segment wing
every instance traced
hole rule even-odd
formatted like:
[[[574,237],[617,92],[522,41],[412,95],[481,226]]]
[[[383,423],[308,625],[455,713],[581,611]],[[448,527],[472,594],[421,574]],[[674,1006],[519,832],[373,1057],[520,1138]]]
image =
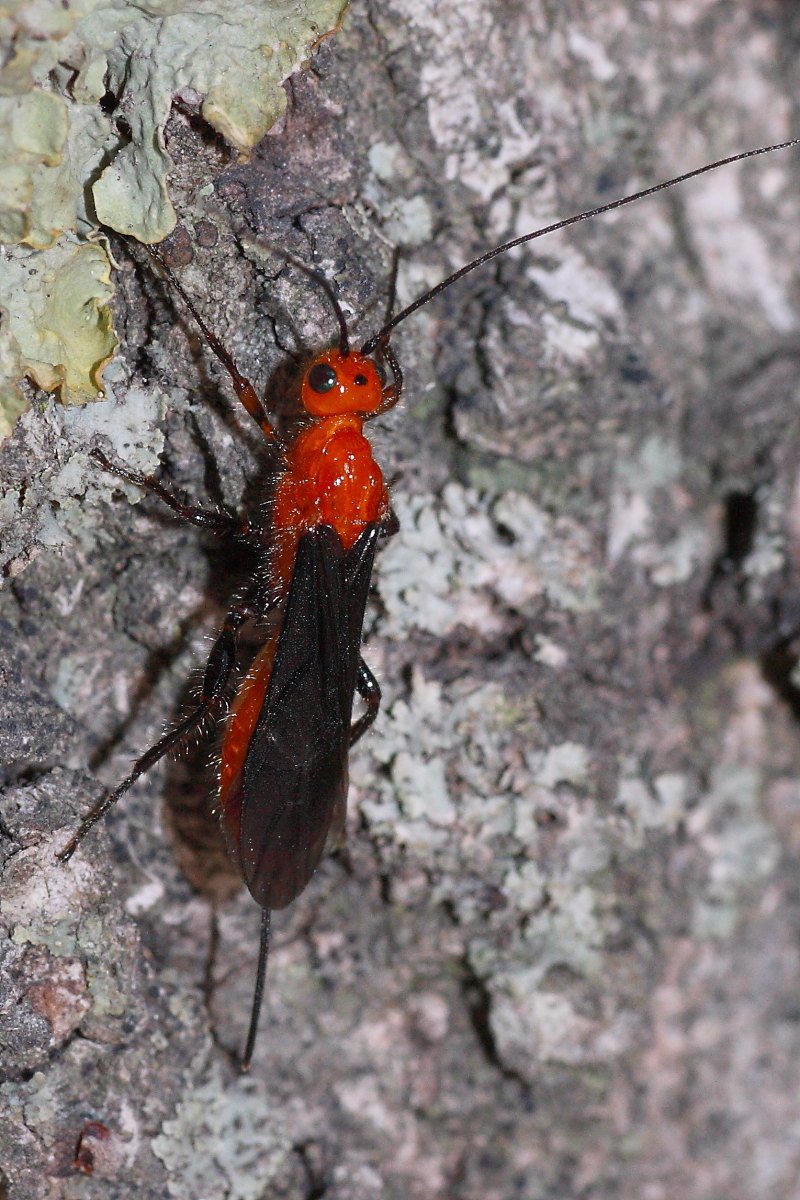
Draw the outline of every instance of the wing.
[[[245,881],[254,899],[264,908],[279,909],[290,903],[306,886],[322,855],[331,826],[344,820],[348,782],[348,745],[363,620],[379,529],[374,523],[366,528],[350,551],[345,551],[335,531],[327,525],[312,529],[301,537],[268,691],[246,755],[241,778],[242,798],[239,858]]]

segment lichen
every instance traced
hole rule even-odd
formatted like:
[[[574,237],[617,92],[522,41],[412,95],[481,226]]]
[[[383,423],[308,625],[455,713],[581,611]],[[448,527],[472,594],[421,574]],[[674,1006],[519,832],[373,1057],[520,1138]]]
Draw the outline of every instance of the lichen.
[[[474,491],[453,483],[446,487],[441,501],[425,495],[396,499],[401,530],[382,553],[379,586],[383,602],[398,637],[416,628],[442,638],[459,626],[489,633],[497,626],[497,606],[526,612],[542,596],[565,611],[585,612],[597,607],[598,578],[591,560],[591,543],[583,530],[567,518],[554,519],[523,494],[507,493],[488,507]]]
[[[228,1200],[257,1200],[268,1193],[269,1187],[290,1151],[290,1144],[269,1106],[264,1085],[256,1079],[240,1079],[234,1089],[227,1088],[216,1072],[213,1077],[195,1089],[179,1106],[174,1118],[163,1123],[161,1133],[152,1141],[152,1149],[170,1173],[169,1195],[184,1197],[189,1194],[199,1200],[224,1197]]]
[[[287,100],[280,84],[303,63],[319,39],[339,26],[346,0],[289,0],[256,7],[244,0],[134,4],[126,0],[88,0],[67,6],[47,0],[36,6],[0,8],[0,28],[13,53],[0,75],[0,240],[11,248],[0,262],[0,301],[9,330],[0,339],[0,437],[7,435],[26,403],[15,384],[26,376],[69,403],[83,403],[102,394],[100,376],[116,345],[110,314],[109,262],[103,247],[82,245],[102,225],[149,243],[160,241],[173,229],[177,219],[166,186],[171,165],[162,134],[176,93],[202,100],[202,115],[236,149],[246,154],[283,113]]]
[[[16,378],[28,376],[46,391],[59,390],[63,402],[77,405],[102,395],[100,375],[117,344],[108,303],[111,296],[110,265],[103,249],[96,244],[79,244],[72,234],[41,252],[21,248],[0,264],[0,307],[7,330],[2,347],[5,373]]]

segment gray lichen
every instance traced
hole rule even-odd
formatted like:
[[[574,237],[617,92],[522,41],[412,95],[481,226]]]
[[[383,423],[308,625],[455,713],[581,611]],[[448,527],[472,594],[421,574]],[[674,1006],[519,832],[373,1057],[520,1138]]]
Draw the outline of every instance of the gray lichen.
[[[5,451],[2,738],[7,785],[2,813],[4,964],[2,1170],[15,1197],[300,1196],[482,1200],[583,1194],[618,1199],[791,1196],[800,1153],[793,1131],[798,1084],[796,855],[800,852],[796,681],[798,482],[795,160],[790,155],[752,162],[493,263],[403,326],[395,341],[408,377],[405,403],[374,432],[403,527],[378,558],[364,653],[385,691],[377,726],[353,755],[348,842],[276,924],[264,1023],[250,1085],[238,1080],[225,1052],[242,1045],[252,984],[258,913],[232,886],[199,814],[214,782],[198,758],[153,770],[59,875],[50,856],[98,791],[87,763],[108,783],[191,702],[191,677],[238,583],[233,560],[102,474],[87,457],[93,445],[143,471],[162,461],[165,479],[207,503],[256,501],[268,469],[255,431],[218,396],[218,370],[162,287],[120,253],[122,351],[104,404],[65,413],[48,402],[23,416]],[[285,358],[335,335],[325,301],[258,244],[284,244],[333,278],[359,337],[380,324],[393,242],[402,237],[401,302],[497,240],[736,150],[790,135],[798,17],[789,7],[691,3],[650,8],[426,3],[361,8],[294,87],[287,124],[235,165],[180,114],[165,128],[180,226],[167,248],[186,285],[257,385],[283,397]],[[108,1126],[113,1166],[76,1179],[72,1160],[84,1120]],[[211,897],[220,943],[209,968]]]

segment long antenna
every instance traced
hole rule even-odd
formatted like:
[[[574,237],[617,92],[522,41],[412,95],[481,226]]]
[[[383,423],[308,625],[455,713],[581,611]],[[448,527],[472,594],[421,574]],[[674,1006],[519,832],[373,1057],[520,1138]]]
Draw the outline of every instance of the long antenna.
[[[267,241],[261,239],[255,244],[289,263],[302,272],[319,286],[325,293],[335,313],[339,326],[339,349],[342,356],[346,358],[349,354],[349,333],[345,317],[336,295],[329,281],[319,272],[291,253]]]
[[[788,148],[800,144],[800,136],[786,141],[742,152],[710,163],[665,181],[583,212],[503,243],[463,266],[428,291],[424,293],[393,317],[375,334],[368,339],[361,348],[362,354],[371,354],[381,342],[385,342],[392,330],[408,317],[458,280],[486,262],[514,248],[556,231],[627,205],[691,179],[735,162]]]
[[[256,1040],[263,997],[270,942],[271,920],[271,910],[264,908],[262,914],[260,936],[259,953],[249,1029],[244,1053],[240,1062],[240,1069],[242,1073],[249,1071]]]

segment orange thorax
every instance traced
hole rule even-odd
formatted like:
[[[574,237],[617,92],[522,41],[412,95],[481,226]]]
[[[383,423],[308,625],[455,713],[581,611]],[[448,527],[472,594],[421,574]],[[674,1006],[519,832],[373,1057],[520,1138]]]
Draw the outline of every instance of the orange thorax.
[[[288,589],[298,539],[305,530],[324,524],[333,526],[346,550],[351,548],[366,526],[385,517],[388,512],[388,496],[381,471],[373,457],[371,447],[363,433],[363,418],[354,414],[342,414],[320,419],[299,434],[288,453],[288,466],[277,487],[273,511],[273,529],[275,538],[274,581],[277,591],[285,595]]]

